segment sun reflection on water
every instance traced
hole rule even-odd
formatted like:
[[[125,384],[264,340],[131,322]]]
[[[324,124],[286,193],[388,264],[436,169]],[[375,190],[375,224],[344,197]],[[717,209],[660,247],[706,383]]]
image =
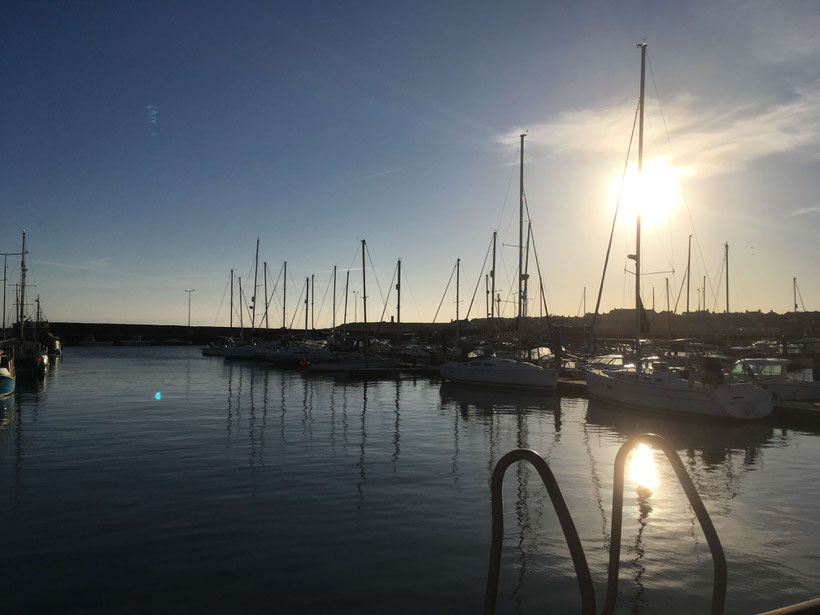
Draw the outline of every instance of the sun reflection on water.
[[[634,482],[639,490],[645,490],[650,491],[658,486],[658,477],[654,462],[653,451],[645,444],[642,443],[630,453],[630,457],[628,463],[628,471],[630,480]]]

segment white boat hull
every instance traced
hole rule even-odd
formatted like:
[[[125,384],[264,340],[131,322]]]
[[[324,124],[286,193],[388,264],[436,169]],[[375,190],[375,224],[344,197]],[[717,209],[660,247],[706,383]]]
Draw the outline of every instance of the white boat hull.
[[[820,401],[820,381],[811,382],[791,381],[786,380],[778,382],[767,382],[765,380],[755,383],[761,388],[768,391],[775,401],[794,401],[798,402],[807,401]]]
[[[440,373],[443,379],[454,382],[499,387],[507,387],[527,389],[555,389],[557,384],[558,372],[557,370],[510,359],[503,359],[492,357],[456,362],[446,362],[440,369]]]
[[[585,373],[589,396],[612,404],[634,408],[683,415],[708,416],[739,419],[760,419],[772,413],[772,399],[766,391],[747,383],[736,383],[708,385],[701,382],[689,382],[672,373],[654,372],[638,374],[633,371],[607,372],[589,368]]]

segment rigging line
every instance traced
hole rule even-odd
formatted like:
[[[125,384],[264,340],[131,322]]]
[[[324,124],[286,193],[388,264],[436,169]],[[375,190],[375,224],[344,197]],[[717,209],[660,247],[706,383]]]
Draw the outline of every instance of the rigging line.
[[[333,276],[331,271],[320,305],[320,309],[316,321],[320,321],[324,304],[327,297],[328,292],[330,288]]]
[[[712,282],[705,261],[697,233],[696,234],[693,216],[688,204],[682,184],[678,182],[679,187],[684,205],[690,220],[690,223],[696,243],[697,251],[700,257],[707,279],[708,285],[714,297],[717,293],[713,289]],[[654,88],[666,135],[673,166],[677,167],[677,164],[671,142],[671,138],[669,132],[663,108],[656,84],[649,54],[647,52],[647,61],[650,69],[650,73]]]
[[[301,307],[294,311],[290,324],[289,329],[293,329],[293,324],[296,318],[301,312]],[[297,305],[301,306],[302,300],[305,290],[305,286],[299,285],[303,288],[300,290],[300,294],[297,300]]]
[[[269,300],[266,296],[265,313],[269,315],[269,308],[272,301],[274,300],[277,287],[282,275],[284,264],[280,267],[278,278],[274,284]],[[272,277],[270,273],[270,269],[268,267],[267,276],[269,280],[273,281]]]
[[[682,293],[683,287],[687,280],[689,273],[689,267],[687,264],[681,283],[678,295],[674,306],[673,313],[677,313],[678,306]]]
[[[395,282],[398,269],[398,261],[395,267],[394,266],[393,274],[390,285],[388,289],[387,297],[385,299],[382,313],[380,317],[379,322],[376,328],[377,333],[381,324],[384,320],[384,316],[386,312],[388,306],[388,302]]]
[[[544,310],[547,320],[548,330],[551,334],[552,330],[550,317],[544,289],[546,285],[544,283],[539,261],[537,248],[532,230],[531,224],[530,223],[529,239],[531,240],[536,264],[536,268],[539,278],[540,298],[543,302]],[[524,200],[528,221],[532,222],[531,219],[528,207],[528,202],[525,193]]]
[[[725,256],[721,261],[720,271],[718,275],[718,284],[716,289],[716,293],[714,297],[713,312],[717,312],[717,306],[718,298],[722,282],[725,263]]]
[[[439,305],[435,313],[433,320],[431,324],[435,323],[440,310],[449,289],[450,284],[455,273],[458,263],[452,268],[451,274]]]
[[[360,255],[360,243],[355,250],[353,255],[348,266],[347,271],[355,270],[356,269],[352,266],[357,262],[357,259]]]
[[[222,306],[223,306],[225,297],[227,293],[228,287],[230,283],[230,278],[226,281],[225,285],[216,316],[215,317],[214,322],[212,326],[215,326],[221,312]]]
[[[365,249],[367,253],[368,257],[376,284],[383,302],[387,301],[386,300],[383,293],[379,283],[378,278],[375,267],[372,260],[372,257],[369,250],[369,246],[365,242]]]
[[[489,244],[481,270],[479,274],[476,286],[465,318],[465,320],[469,320],[469,316],[477,293],[478,288],[480,284],[492,246],[492,238]]]
[[[799,286],[796,282],[796,279],[795,282],[795,288],[796,288],[799,299],[804,312],[806,312],[805,304],[804,304],[801,291],[800,290]]]
[[[510,166],[510,174],[507,187],[502,205],[502,210],[499,216],[498,224],[496,225],[496,229],[500,228],[500,226],[507,208],[509,194],[514,173],[516,167],[515,162],[518,156],[519,149],[520,145],[516,145],[513,149],[513,160]]]
[[[603,289],[604,282],[616,223],[626,174],[628,167],[632,144],[640,105],[636,107],[628,149],[621,180],[621,184],[616,202],[616,206],[611,229],[609,241],[606,253],[600,286],[590,330],[594,331],[595,326],[599,312]]]

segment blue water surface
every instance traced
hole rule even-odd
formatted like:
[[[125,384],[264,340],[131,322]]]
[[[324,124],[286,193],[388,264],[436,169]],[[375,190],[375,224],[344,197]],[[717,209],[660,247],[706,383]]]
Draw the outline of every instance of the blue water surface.
[[[547,458],[561,486],[586,551],[600,606],[603,601],[611,519],[612,464],[618,448],[630,435],[651,430],[668,438],[679,452],[715,523],[730,562],[726,613],[753,613],[818,596],[820,585],[820,474],[820,428],[779,419],[753,424],[702,423],[618,412],[578,397],[501,393],[445,386],[435,379],[409,376],[376,380],[333,379],[202,357],[194,347],[69,348],[44,381],[19,379],[17,393],[0,407],[0,582],[3,613],[476,613],[482,610],[490,542],[489,478],[496,460],[515,447],[531,447]],[[707,612],[713,569],[707,544],[671,469],[655,454],[659,484],[649,495],[626,483],[618,613]],[[535,472],[521,465],[510,468],[505,485],[505,537],[497,613],[579,612],[580,601],[571,562],[549,500]]]

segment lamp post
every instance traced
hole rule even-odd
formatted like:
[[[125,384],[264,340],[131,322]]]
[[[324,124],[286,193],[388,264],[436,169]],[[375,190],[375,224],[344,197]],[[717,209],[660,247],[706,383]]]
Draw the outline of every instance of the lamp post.
[[[197,289],[192,289],[188,290],[184,290],[184,292],[188,293],[188,331],[189,339],[191,336],[191,320],[190,316],[191,310],[191,294]]]

